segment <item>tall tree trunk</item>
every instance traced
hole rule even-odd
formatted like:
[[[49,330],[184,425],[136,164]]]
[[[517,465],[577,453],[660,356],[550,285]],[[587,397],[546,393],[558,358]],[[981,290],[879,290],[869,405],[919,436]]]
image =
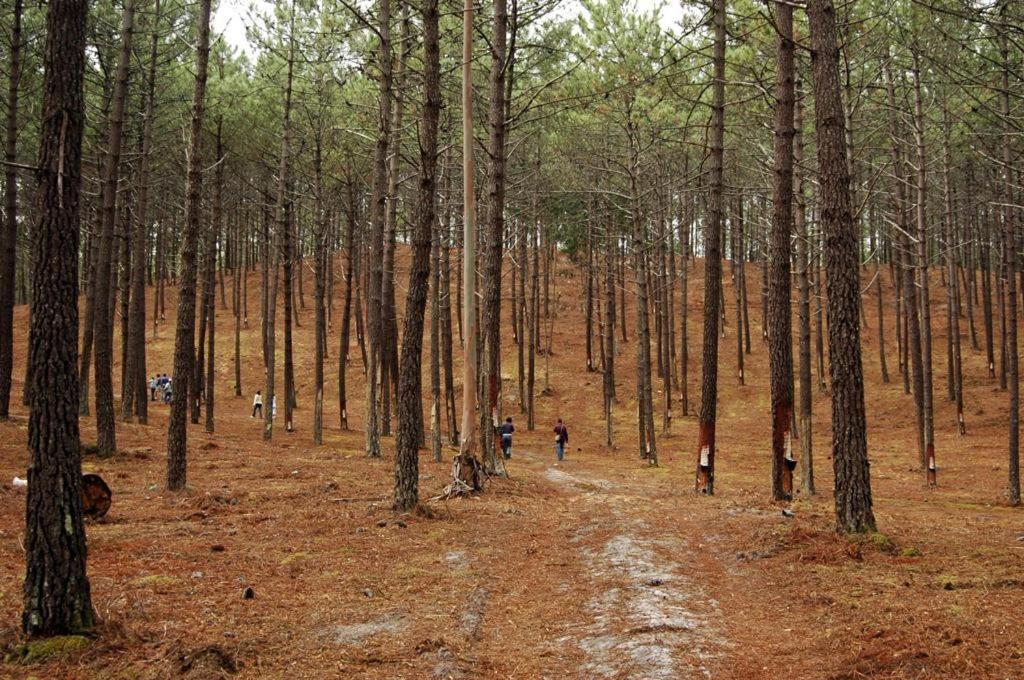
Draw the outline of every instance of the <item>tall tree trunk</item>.
[[[718,340],[721,293],[721,237],[724,195],[723,176],[724,136],[726,8],[724,0],[712,0],[712,19],[714,30],[711,143],[710,192],[708,203],[708,219],[705,229],[705,260],[704,307],[701,407],[699,417],[699,431],[696,490],[710,495],[714,493],[714,474],[718,372]]]
[[[495,434],[501,419],[499,399],[500,394],[501,300],[502,246],[505,223],[505,115],[507,24],[507,0],[493,0],[492,33],[490,43],[491,58],[488,160],[488,224],[484,257],[485,282],[482,335],[485,349],[484,378],[488,407],[481,411],[481,445],[485,470],[490,474],[505,474],[503,460],[498,451]]]
[[[368,303],[367,325],[369,344],[368,351],[365,441],[367,456],[376,458],[381,456],[378,404],[381,377],[380,373],[385,349],[383,341],[383,283],[386,209],[387,201],[387,157],[390,145],[392,82],[392,61],[390,31],[391,13],[391,0],[379,0],[379,27],[378,65],[380,73],[378,121],[378,134],[374,151],[372,189],[370,211]]]
[[[936,484],[936,474],[934,432],[932,337],[928,266],[928,231],[926,218],[927,198],[927,177],[925,141],[925,124],[921,92],[920,73],[916,66],[913,72],[915,97],[914,128],[917,156],[917,191],[916,222],[918,238],[919,264],[919,277],[921,314],[923,377],[924,390],[923,395],[925,457],[921,464],[926,468],[927,481],[931,485]]]
[[[93,627],[93,610],[86,568],[86,539],[82,510],[77,371],[79,221],[84,103],[83,90],[88,2],[81,0],[51,3],[48,8],[36,202],[41,214],[31,233],[35,264],[32,275],[32,309],[30,325],[30,359],[33,363],[28,445],[30,456],[26,507],[24,607],[21,626],[28,635],[56,635],[85,632]]]
[[[196,291],[196,254],[199,229],[202,188],[202,128],[205,109],[205,98],[209,52],[209,32],[211,0],[200,0],[195,84],[193,93],[187,191],[186,196],[186,217],[184,226],[177,322],[175,339],[172,400],[168,428],[168,448],[167,485],[169,490],[180,490],[186,485],[187,417],[188,388],[193,368]]]
[[[139,160],[137,205],[135,218],[136,224],[133,259],[135,264],[132,274],[131,306],[129,324],[128,357],[123,369],[126,376],[126,382],[134,393],[135,413],[140,424],[145,424],[148,419],[147,375],[145,349],[145,263],[150,225],[149,210],[150,155],[152,148],[159,33],[160,0],[155,1],[150,38],[150,49],[146,93],[145,116],[142,135],[142,152]],[[122,408],[122,418],[127,422],[132,417],[131,409]],[[126,395],[122,395],[123,406],[129,402]]]
[[[441,319],[441,354],[444,373],[444,395],[449,445],[458,446],[459,439],[454,382],[453,353],[453,336],[451,304],[451,225],[452,199],[449,191],[449,198],[446,202],[446,215],[442,230],[441,259],[440,299],[439,303]]]
[[[615,332],[616,306],[615,283],[615,249],[614,245],[617,239],[612,232],[611,223],[611,216],[606,217],[606,228],[604,253],[605,261],[605,302],[606,308],[604,324],[604,355],[603,360],[604,370],[603,381],[604,405],[606,424],[606,447],[613,447],[613,414],[615,399],[615,355],[616,351]]]
[[[791,444],[791,431],[793,399],[793,359],[792,355],[790,238],[793,227],[794,95],[793,7],[785,2],[778,2],[776,13],[776,23],[779,34],[777,55],[776,112],[774,140],[774,178],[772,228],[769,255],[768,324],[772,431],[772,492],[774,500],[789,500],[793,491],[793,460]]]
[[[916,415],[919,464],[924,468],[925,458],[925,436],[923,357],[921,349],[921,326],[919,322],[919,308],[917,300],[917,286],[914,281],[913,270],[914,255],[910,244],[905,193],[904,162],[900,145],[894,84],[891,75],[886,76],[890,112],[889,117],[895,190],[894,195],[894,210],[898,232],[903,274],[904,310],[906,320],[908,361],[910,365],[907,370],[912,370],[912,383]]]
[[[204,287],[204,293],[208,326],[208,338],[205,383],[205,431],[212,434],[215,428],[214,417],[215,332],[216,326],[216,308],[214,291],[215,281],[216,255],[219,243],[223,240],[222,233],[223,212],[222,207],[224,176],[224,155],[222,139],[222,116],[218,116],[215,143],[215,182],[213,191],[211,252],[209,256],[211,264],[207,273],[207,281]]]
[[[400,511],[409,511],[418,504],[418,451],[420,439],[419,422],[421,415],[421,367],[424,318],[430,274],[431,243],[436,227],[436,185],[438,124],[441,106],[439,17],[438,0],[423,0],[422,13],[424,37],[424,100],[420,130],[420,155],[419,196],[416,227],[413,234],[412,253],[402,341],[398,402],[398,431],[396,440],[395,495],[394,508]],[[439,436],[435,436],[437,442],[436,457],[440,455]],[[435,390],[434,413],[437,406]],[[438,384],[432,379],[432,388]]]
[[[949,312],[948,318],[949,324],[948,335],[951,340],[951,353],[949,371],[952,384],[952,400],[956,406],[958,430],[961,435],[966,434],[963,406],[963,392],[960,323],[960,302],[959,287],[957,283],[957,260],[956,253],[958,249],[950,174],[951,166],[949,143],[949,123],[947,115],[944,124],[943,155],[943,186],[947,240],[946,249],[949,282],[947,303]],[[970,292],[965,288],[968,299]]]
[[[117,211],[117,190],[128,84],[134,22],[134,0],[125,0],[120,30],[121,40],[109,120],[106,152],[104,156],[101,197],[102,220],[96,273],[94,350],[95,354],[95,399],[98,455],[111,456],[116,451],[116,438],[112,376],[113,353],[112,338],[113,310],[111,303],[111,289],[114,230]]]
[[[384,259],[382,281],[382,323],[384,349],[381,366],[381,435],[391,436],[391,423],[392,403],[397,397],[399,369],[397,310],[395,302],[395,258],[397,227],[398,191],[404,112],[404,104],[408,56],[410,49],[410,23],[406,3],[400,3],[402,10],[399,56],[395,79],[393,117],[391,136],[391,150],[387,174],[387,207],[385,221]]]
[[[442,462],[441,411],[441,373],[440,350],[441,330],[440,309],[440,270],[441,224],[436,218],[433,227],[430,260],[430,311],[431,315],[430,334],[430,354],[431,418],[430,429],[431,433],[430,444],[432,456],[435,462]],[[448,202],[450,198],[450,174],[442,167],[445,179],[444,201]]]
[[[472,82],[472,45],[474,8],[472,0],[464,0],[463,31],[462,104],[463,110],[463,206],[464,211],[463,228],[463,300],[462,309],[465,332],[463,367],[463,394],[461,428],[460,457],[467,466],[473,463],[477,443],[475,413],[477,405],[477,331],[475,266],[476,262],[476,199],[474,191],[474,148]]]
[[[1003,233],[1007,290],[1008,321],[1007,354],[1009,390],[1008,418],[1008,492],[1010,505],[1017,506],[1021,503],[1019,449],[1019,385],[1016,270],[1017,253],[1013,215],[1014,196],[1012,180],[1013,159],[1012,146],[1013,127],[1010,117],[1009,86],[1010,65],[1008,40],[1003,27],[999,33],[1000,57],[1003,66],[1001,74],[1000,107],[1002,130],[1002,153]],[[1001,16],[1005,22],[1008,3],[1001,4]]]
[[[795,102],[793,152],[793,160],[796,240],[797,248],[797,265],[799,344],[799,377],[800,383],[799,406],[799,437],[801,445],[800,467],[801,491],[806,495],[814,495],[816,491],[814,479],[812,425],[811,337],[809,257],[810,242],[807,228],[803,165],[804,157],[803,134],[803,108],[799,85],[797,83]]]
[[[735,299],[736,333],[737,381],[740,386],[744,385],[743,318],[743,292],[744,286],[742,236],[744,213],[742,192],[737,198],[731,222],[732,277],[734,286]]]
[[[831,0],[808,0],[808,12],[812,49],[812,69],[815,99],[815,126],[817,131],[822,230],[825,235],[830,369],[832,391],[833,467],[835,478],[835,506],[838,530],[844,532],[862,532],[875,530],[868,463],[859,320],[859,259],[850,192],[842,101],[840,93],[835,11]]]
[[[327,261],[330,256],[328,250],[327,217],[323,203],[322,158],[322,128],[317,128],[314,132],[314,240],[313,248],[314,266],[314,301],[315,323],[314,382],[313,440],[315,445],[322,445],[323,438],[324,366],[327,329],[325,299]]]
[[[688,280],[690,241],[690,208],[691,202],[689,197],[681,196],[680,201],[683,206],[680,211],[679,230],[681,251],[680,266],[680,280],[681,284],[680,299],[680,353],[679,357],[681,370],[680,381],[681,396],[680,401],[680,409],[683,416],[689,415],[689,402],[688,379],[689,375],[688,322]],[[684,157],[684,176],[688,175],[688,157]]]
[[[23,0],[14,0],[10,41],[8,99],[5,134],[5,185],[4,220],[0,233],[0,421],[9,418],[9,410],[13,371],[13,311],[15,300],[15,282],[18,208],[17,159],[18,103],[21,68]]]
[[[346,182],[348,198],[346,226],[344,279],[345,279],[345,294],[338,356],[339,368],[338,378],[339,382],[339,407],[340,429],[349,430],[347,406],[347,368],[350,344],[351,322],[351,310],[353,298],[353,289],[357,280],[357,274],[354,269],[355,237],[355,224],[357,220],[357,199],[354,179],[349,177]]]

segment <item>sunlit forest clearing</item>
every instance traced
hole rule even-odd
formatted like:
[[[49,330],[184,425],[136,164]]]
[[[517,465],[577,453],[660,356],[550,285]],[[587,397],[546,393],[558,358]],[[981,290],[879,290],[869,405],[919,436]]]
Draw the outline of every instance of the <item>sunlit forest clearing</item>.
[[[7,127],[0,258],[0,676],[18,678],[1006,678],[1024,676],[1024,527],[1020,520],[1018,319],[1024,288],[1020,246],[1024,14],[1015,4],[725,1],[664,7],[598,2],[239,2],[127,0],[38,4],[4,0],[1,19]]]

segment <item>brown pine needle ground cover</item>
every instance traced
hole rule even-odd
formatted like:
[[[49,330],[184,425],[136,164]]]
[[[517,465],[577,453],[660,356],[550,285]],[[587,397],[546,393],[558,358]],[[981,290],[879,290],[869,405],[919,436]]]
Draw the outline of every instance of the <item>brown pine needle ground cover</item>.
[[[546,395],[543,357],[538,358],[538,430],[528,434],[515,399],[515,346],[505,337],[505,406],[518,425],[510,479],[493,480],[479,497],[431,503],[434,519],[392,513],[393,440],[384,439],[385,458],[371,461],[362,454],[362,369],[353,332],[349,377],[351,433],[337,430],[337,317],[329,336],[324,447],[311,446],[313,310],[302,310],[295,340],[299,409],[293,435],[278,428],[270,445],[261,441],[261,424],[248,418],[252,392],[263,387],[258,316],[251,317],[242,337],[244,398],[233,398],[233,316],[218,307],[217,434],[190,428],[189,491],[170,495],[163,490],[167,410],[152,404],[149,426],[118,424],[119,455],[103,461],[87,456],[83,467],[104,477],[114,490],[114,506],[105,520],[87,524],[92,595],[101,623],[94,639],[27,658],[20,634],[24,493],[10,482],[25,473],[26,413],[0,425],[0,613],[3,677],[72,678],[578,677],[643,678],[719,677],[851,678],[1011,678],[1024,676],[1024,639],[1017,624],[1024,605],[1024,511],[1005,506],[1005,394],[985,377],[984,357],[965,346],[966,437],[957,436],[954,408],[943,397],[944,355],[936,351],[936,425],[940,487],[929,490],[916,466],[912,398],[902,393],[892,339],[888,348],[894,383],[881,385],[877,361],[875,305],[867,303],[868,327],[863,330],[872,477],[880,534],[852,542],[833,533],[827,394],[815,392],[815,464],[820,495],[792,502],[793,519],[769,501],[767,361],[757,305],[750,307],[755,343],[746,360],[746,386],[735,385],[732,314],[720,362],[719,459],[715,498],[692,494],[697,426],[693,417],[675,417],[672,434],[659,436],[660,468],[650,468],[636,456],[633,309],[626,309],[630,338],[619,356],[614,451],[604,449],[600,374],[585,372],[581,280],[565,262],[554,282],[559,301]],[[699,388],[700,262],[691,273],[691,399]],[[148,342],[148,371],[169,373],[174,316]],[[421,496],[434,496],[448,481],[451,450],[440,464],[421,454]],[[550,430],[556,417],[564,417],[572,434],[566,462],[555,467]],[[934,295],[935,346],[944,346],[944,296]],[[24,332],[16,343],[16,378],[24,374]],[[249,280],[250,309],[258,309],[258,273]],[[83,418],[83,442],[94,439],[92,418]],[[27,328],[27,309],[19,308],[15,328]]]

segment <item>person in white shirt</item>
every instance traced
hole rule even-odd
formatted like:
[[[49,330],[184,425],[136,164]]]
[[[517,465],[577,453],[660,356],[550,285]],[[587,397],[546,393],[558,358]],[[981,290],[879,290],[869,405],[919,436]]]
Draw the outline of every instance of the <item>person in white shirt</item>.
[[[254,396],[253,405],[253,409],[251,417],[256,418],[258,413],[262,418],[262,396],[260,391],[257,391]]]

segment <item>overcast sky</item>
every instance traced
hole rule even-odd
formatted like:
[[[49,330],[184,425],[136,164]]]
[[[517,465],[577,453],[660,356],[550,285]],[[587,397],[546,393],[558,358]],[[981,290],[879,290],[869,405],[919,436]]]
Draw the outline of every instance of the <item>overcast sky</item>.
[[[212,19],[212,24],[215,31],[223,36],[227,43],[233,47],[251,53],[251,48],[246,38],[246,23],[249,19],[250,9],[253,5],[258,7],[269,8],[273,4],[267,0],[220,0],[219,6]],[[662,24],[667,27],[675,26],[683,14],[683,0],[672,0],[662,3]],[[566,17],[576,11],[577,3],[573,0],[562,0],[558,13]],[[661,0],[632,0],[638,8],[653,9]]]

